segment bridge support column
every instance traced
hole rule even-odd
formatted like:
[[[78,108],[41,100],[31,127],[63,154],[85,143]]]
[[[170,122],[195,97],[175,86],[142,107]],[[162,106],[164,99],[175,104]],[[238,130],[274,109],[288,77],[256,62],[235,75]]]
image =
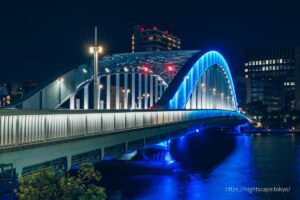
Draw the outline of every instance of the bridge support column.
[[[144,98],[144,109],[147,109],[148,107],[148,76],[149,75],[145,74],[144,85],[145,83],[144,88],[144,95],[145,93]]]
[[[124,75],[124,109],[128,109],[128,97],[129,93],[128,86],[128,75],[126,72]]]
[[[116,100],[115,105],[116,103],[115,109],[120,109],[120,75],[118,72],[116,75]]]
[[[99,77],[99,89],[98,96],[99,94],[98,99],[98,109],[103,109],[103,106],[101,106],[101,91],[103,86],[101,84],[101,77]]]
[[[107,75],[106,79],[107,77],[106,84],[106,109],[108,109],[109,111],[110,107],[110,97],[111,93],[110,89],[111,79],[111,75]]]
[[[208,108],[206,104],[206,88],[208,87],[208,83],[206,78],[206,74],[204,74],[203,77],[203,86],[201,90],[202,90],[202,109],[204,109]]]
[[[84,86],[84,109],[89,109],[89,84],[88,84]]]
[[[132,73],[132,80],[131,95],[131,108],[134,109],[136,108],[135,93],[135,73]]]
[[[70,99],[70,109],[73,110],[75,109],[75,94],[71,96]]]
[[[201,87],[201,80],[200,80],[197,86],[197,109],[201,109],[202,108],[201,105],[202,107],[202,102]]]
[[[197,88],[195,88],[192,93],[191,98],[191,109],[196,109],[196,99],[197,95],[196,97]]]
[[[150,109],[153,105],[153,76],[151,73],[150,78]]]
[[[155,76],[155,104],[158,100],[158,78],[159,77]]]
[[[71,169],[72,163],[71,156],[67,156],[67,166],[66,170],[69,171]]]
[[[141,109],[142,109],[142,75],[143,74],[139,73],[138,78],[138,108]]]
[[[164,82],[160,81],[159,93],[159,97],[161,97],[163,92],[163,83]]]

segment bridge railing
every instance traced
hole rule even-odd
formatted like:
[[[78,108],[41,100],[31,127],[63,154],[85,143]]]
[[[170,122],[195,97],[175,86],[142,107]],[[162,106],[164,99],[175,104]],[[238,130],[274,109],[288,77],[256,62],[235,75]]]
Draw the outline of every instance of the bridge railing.
[[[243,118],[245,117],[237,112],[222,110],[161,110],[157,111],[153,110],[125,111],[110,112],[84,111],[29,111],[7,110],[2,110],[0,113],[0,149],[13,146],[19,146],[36,143],[40,143],[52,141],[70,139],[78,137],[83,137],[98,134],[103,134],[120,131],[168,124],[202,119],[207,118],[225,116],[233,116]]]

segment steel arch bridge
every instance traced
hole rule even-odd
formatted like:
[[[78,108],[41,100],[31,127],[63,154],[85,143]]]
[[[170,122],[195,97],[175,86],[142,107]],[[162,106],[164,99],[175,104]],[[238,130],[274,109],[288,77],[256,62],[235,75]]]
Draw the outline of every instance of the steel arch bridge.
[[[153,108],[158,109],[215,109],[237,111],[237,104],[235,92],[230,70],[226,61],[222,55],[215,51],[204,52],[193,50],[187,51],[145,52],[117,54],[103,57],[99,64],[99,76],[100,82],[99,89],[100,93],[99,97],[100,101],[99,109],[104,109],[108,110],[117,109],[149,109]],[[68,71],[58,74],[41,85],[23,98],[17,103],[13,107],[21,109],[56,109],[60,108],[79,109],[89,109],[92,105],[89,93],[93,86],[89,83],[94,79],[93,64],[85,64]]]

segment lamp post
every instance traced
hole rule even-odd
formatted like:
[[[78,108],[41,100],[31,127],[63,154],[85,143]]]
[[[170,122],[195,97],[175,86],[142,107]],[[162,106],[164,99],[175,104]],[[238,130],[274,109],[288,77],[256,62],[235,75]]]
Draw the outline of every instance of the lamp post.
[[[95,27],[95,45],[91,47],[90,48],[89,50],[91,54],[94,54],[94,95],[93,93],[94,99],[94,104],[93,108],[95,109],[99,109],[99,87],[98,70],[98,54],[100,54],[104,51],[103,50],[102,46],[98,46],[97,43],[97,27]]]

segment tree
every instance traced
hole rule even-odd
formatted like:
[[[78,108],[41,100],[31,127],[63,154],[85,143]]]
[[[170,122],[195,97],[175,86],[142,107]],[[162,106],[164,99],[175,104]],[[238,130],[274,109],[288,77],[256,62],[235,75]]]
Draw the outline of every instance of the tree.
[[[31,175],[23,177],[19,180],[20,186],[17,192],[18,198],[21,200],[41,200],[39,199],[46,200],[58,199],[65,200],[91,200],[99,200],[106,199],[105,189],[95,184],[101,180],[101,176],[100,172],[96,171],[92,165],[82,165],[81,170],[80,168],[75,176],[70,176],[70,174],[56,173],[52,171],[54,170],[45,169],[34,171]]]

